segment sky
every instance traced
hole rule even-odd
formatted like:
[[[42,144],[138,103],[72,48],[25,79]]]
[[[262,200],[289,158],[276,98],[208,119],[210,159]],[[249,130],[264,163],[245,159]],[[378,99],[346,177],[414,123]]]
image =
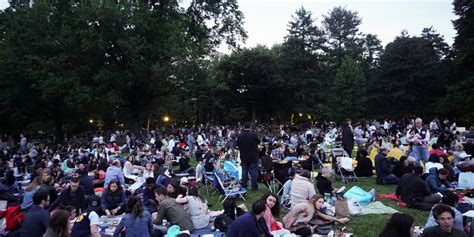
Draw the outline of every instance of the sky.
[[[405,29],[411,35],[419,35],[423,28],[433,26],[435,30],[443,36],[448,44],[452,45],[456,32],[453,28],[451,20],[453,20],[457,17],[453,14],[452,0],[343,0],[238,0],[239,6],[245,17],[244,27],[248,34],[248,38],[243,46],[248,47],[253,47],[258,44],[270,47],[276,43],[282,43],[284,37],[287,33],[287,25],[295,11],[302,7],[312,12],[318,26],[321,24],[322,16],[327,15],[330,9],[339,6],[343,6],[352,11],[356,11],[362,19],[362,23],[360,26],[360,31],[365,34],[369,33],[377,35],[384,46],[392,41]],[[5,9],[8,5],[8,0],[0,0],[0,9]]]

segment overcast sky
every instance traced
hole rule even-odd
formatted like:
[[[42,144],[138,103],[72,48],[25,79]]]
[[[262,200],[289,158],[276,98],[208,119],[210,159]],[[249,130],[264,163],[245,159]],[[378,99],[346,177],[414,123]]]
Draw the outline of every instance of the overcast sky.
[[[308,10],[312,12],[319,26],[323,15],[327,14],[332,7],[341,6],[345,6],[348,10],[357,11],[362,19],[362,23],[359,29],[364,33],[369,33],[376,34],[384,45],[392,41],[403,30],[407,30],[410,35],[419,35],[424,27],[428,27],[433,26],[445,39],[448,44],[452,45],[455,34],[451,21],[456,18],[452,11],[452,0],[446,0],[344,0],[239,0],[239,6],[245,17],[245,24],[244,26],[248,33],[248,37],[245,46],[250,47],[260,44],[270,46],[276,43],[281,43],[284,37],[287,33],[287,24],[296,10],[303,6]],[[5,9],[8,5],[8,0],[0,0],[0,9]]]

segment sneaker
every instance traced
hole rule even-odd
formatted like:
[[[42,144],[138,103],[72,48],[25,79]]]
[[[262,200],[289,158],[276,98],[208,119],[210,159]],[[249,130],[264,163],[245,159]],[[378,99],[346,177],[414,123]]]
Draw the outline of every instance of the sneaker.
[[[372,195],[371,201],[374,202],[376,199],[376,190],[373,188],[371,188],[368,193]]]

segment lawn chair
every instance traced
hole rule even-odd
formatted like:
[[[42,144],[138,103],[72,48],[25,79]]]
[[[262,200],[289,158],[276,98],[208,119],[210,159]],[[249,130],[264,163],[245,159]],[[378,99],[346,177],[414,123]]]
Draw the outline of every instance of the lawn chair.
[[[212,172],[204,172],[203,177],[205,183],[207,195],[209,196],[209,191],[210,187],[212,189],[214,181],[214,173]]]
[[[220,176],[215,172],[214,173],[214,183],[218,184],[217,185],[217,188],[221,195],[218,197],[219,202],[221,198],[224,197],[222,201],[220,202],[222,203],[229,197],[236,196],[240,196],[245,202],[246,200],[243,195],[244,194],[246,193],[246,189],[241,187],[238,183],[238,181],[233,181],[223,182]]]

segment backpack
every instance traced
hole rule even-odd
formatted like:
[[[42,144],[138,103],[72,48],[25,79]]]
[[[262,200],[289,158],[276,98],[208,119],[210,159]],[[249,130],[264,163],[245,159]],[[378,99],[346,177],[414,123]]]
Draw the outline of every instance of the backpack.
[[[221,232],[226,233],[231,224],[232,224],[233,220],[233,219],[228,216],[224,214],[217,216],[215,220],[214,221],[214,227],[220,231]]]

